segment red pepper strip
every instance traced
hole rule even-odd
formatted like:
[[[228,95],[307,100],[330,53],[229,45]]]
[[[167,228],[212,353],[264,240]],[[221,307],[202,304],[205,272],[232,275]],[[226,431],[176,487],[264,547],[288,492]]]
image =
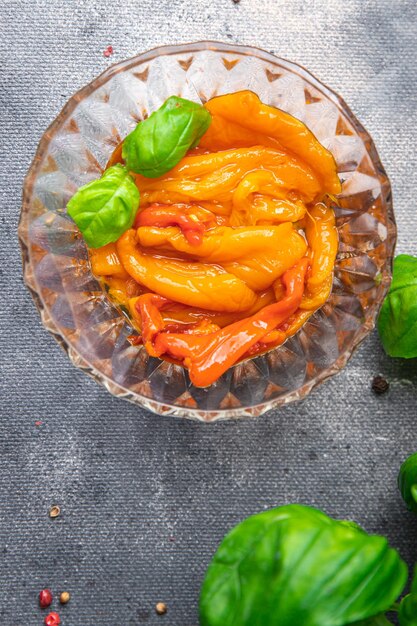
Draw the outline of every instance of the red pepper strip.
[[[296,311],[299,306],[304,290],[305,277],[309,262],[308,258],[303,258],[292,268],[283,274],[282,280],[286,289],[286,296],[277,303],[265,307],[260,311],[252,316],[229,325],[217,331],[204,336],[160,332],[154,336],[153,351],[155,356],[166,353],[179,360],[183,360],[185,365],[189,370],[190,378],[194,385],[201,387],[205,387],[216,381],[225,371],[239,360],[250,348],[283,322]]]
[[[138,213],[135,222],[135,228],[142,226],[154,226],[163,228],[169,226],[178,226],[187,240],[189,244],[197,246],[201,244],[205,227],[203,223],[184,213],[182,208],[154,204],[143,210]]]
[[[132,346],[136,346],[144,344],[143,343],[143,339],[141,335],[136,335],[132,334],[127,337],[127,339]]]
[[[171,303],[171,301],[159,295],[151,293],[146,293],[139,297],[136,303],[136,308],[141,317],[142,323],[142,335],[143,343],[148,353],[152,356],[160,356],[160,353],[156,353],[154,349],[153,342],[158,333],[164,329],[165,323],[161,314],[160,315],[160,310]]]

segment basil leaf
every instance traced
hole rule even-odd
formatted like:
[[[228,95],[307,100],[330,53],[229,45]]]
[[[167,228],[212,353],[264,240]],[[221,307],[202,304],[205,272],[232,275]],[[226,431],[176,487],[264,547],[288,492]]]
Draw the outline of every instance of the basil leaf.
[[[388,620],[384,614],[379,615],[356,623],[349,626],[393,626],[391,621]]]
[[[107,169],[100,179],[91,182],[80,188],[67,204],[67,211],[80,230],[88,246],[92,248],[98,248],[115,241],[132,225],[139,205],[139,190],[126,168],[118,164]]]
[[[408,358],[417,357],[417,257],[406,255],[400,255],[395,258],[393,266],[393,278],[389,292],[382,306],[378,322],[378,331],[385,350],[390,356]]]
[[[413,573],[413,577],[411,587],[410,593],[417,597],[417,565],[415,565]]]
[[[398,477],[398,484],[402,497],[410,511],[417,513],[417,453],[415,453],[410,456],[402,463]]]
[[[402,591],[407,578],[407,567],[395,550],[390,549],[385,538],[369,535],[353,526],[333,520],[320,511],[299,505],[291,505],[281,507],[250,517],[235,528],[226,536],[215,555],[204,580],[200,601],[201,626],[345,626],[387,611]]]
[[[128,169],[144,176],[152,178],[161,176],[174,167],[184,156],[189,149],[195,147],[210,125],[211,119],[210,113],[200,104],[175,96],[170,96],[160,108],[139,124],[123,141],[122,155]]]
[[[414,573],[410,593],[402,599],[399,609],[399,620],[400,626],[417,626],[417,566],[415,566]]]
[[[417,626],[417,594],[411,593],[403,598],[400,604],[399,613],[398,615],[400,626]]]

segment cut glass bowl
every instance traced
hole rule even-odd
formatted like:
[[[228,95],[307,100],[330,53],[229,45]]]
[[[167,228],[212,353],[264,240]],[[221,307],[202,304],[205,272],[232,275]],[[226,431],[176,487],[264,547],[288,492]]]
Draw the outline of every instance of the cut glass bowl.
[[[73,364],[87,372],[116,396],[124,398],[159,414],[190,417],[205,421],[258,415],[272,408],[303,398],[320,382],[339,371],[372,328],[391,279],[391,264],[396,237],[390,185],[371,138],[341,99],[301,67],[259,49],[212,42],[158,48],[113,66],[72,97],[44,135],[25,181],[19,235],[22,248],[25,281],[35,299],[44,325],[66,350]],[[343,186],[336,215],[340,240],[332,294],[326,304],[310,318],[300,331],[283,345],[262,356],[237,364],[207,389],[196,388],[191,384],[186,370],[179,366],[148,356],[143,347],[131,346],[127,338],[133,331],[128,321],[108,299],[91,272],[85,243],[65,211],[66,203],[79,186],[99,177],[112,151],[143,117],[160,106],[172,94],[203,102],[214,96],[244,89],[253,90],[263,102],[279,107],[303,121],[335,157]]]

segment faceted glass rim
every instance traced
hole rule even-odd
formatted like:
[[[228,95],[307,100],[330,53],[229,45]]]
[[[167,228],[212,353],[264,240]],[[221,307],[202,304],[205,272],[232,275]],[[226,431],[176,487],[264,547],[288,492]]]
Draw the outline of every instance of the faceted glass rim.
[[[325,85],[301,65],[278,56],[255,46],[240,45],[211,40],[197,42],[159,46],[114,64],[107,68],[98,76],[72,96],[43,134],[23,184],[22,205],[18,229],[18,234],[22,257],[24,281],[34,300],[44,326],[67,353],[72,363],[103,385],[114,395],[122,397],[155,413],[197,419],[205,422],[259,415],[274,408],[305,398],[314,388],[341,370],[368,334],[374,329],[378,313],[389,287],[392,274],[392,261],[395,249],[397,232],[392,200],[391,186],[372,138],[341,96]],[[385,242],[387,257],[381,269],[384,283],[378,298],[366,312],[366,319],[349,347],[341,353],[334,363],[298,388],[290,390],[279,397],[256,404],[237,408],[208,409],[190,408],[156,400],[132,391],[116,382],[89,363],[63,335],[47,313],[48,309],[37,283],[29,285],[25,278],[27,268],[30,264],[29,249],[25,241],[26,225],[23,218],[30,210],[34,186],[45,154],[56,133],[81,102],[119,73],[127,71],[139,64],[159,57],[183,53],[201,52],[205,50],[211,50],[218,53],[235,53],[243,56],[254,57],[282,67],[299,76],[333,102],[348,118],[356,132],[361,135],[376,171],[376,177],[380,183],[386,207],[388,236]]]

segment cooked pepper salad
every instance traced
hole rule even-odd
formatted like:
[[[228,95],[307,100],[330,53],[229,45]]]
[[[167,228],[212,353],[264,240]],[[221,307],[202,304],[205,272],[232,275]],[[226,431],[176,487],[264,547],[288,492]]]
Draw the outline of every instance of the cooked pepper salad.
[[[110,298],[127,310],[145,348],[151,356],[170,359],[187,367],[193,385],[204,387],[213,383],[230,367],[240,360],[259,354],[281,344],[298,330],[329,297],[338,242],[334,215],[329,198],[342,191],[334,159],[303,123],[283,111],[264,104],[249,90],[212,98],[204,106],[173,96],[148,118],[140,123],[115,151],[102,178],[82,187],[68,204],[67,210],[80,229],[89,247],[93,273],[104,282]]]

